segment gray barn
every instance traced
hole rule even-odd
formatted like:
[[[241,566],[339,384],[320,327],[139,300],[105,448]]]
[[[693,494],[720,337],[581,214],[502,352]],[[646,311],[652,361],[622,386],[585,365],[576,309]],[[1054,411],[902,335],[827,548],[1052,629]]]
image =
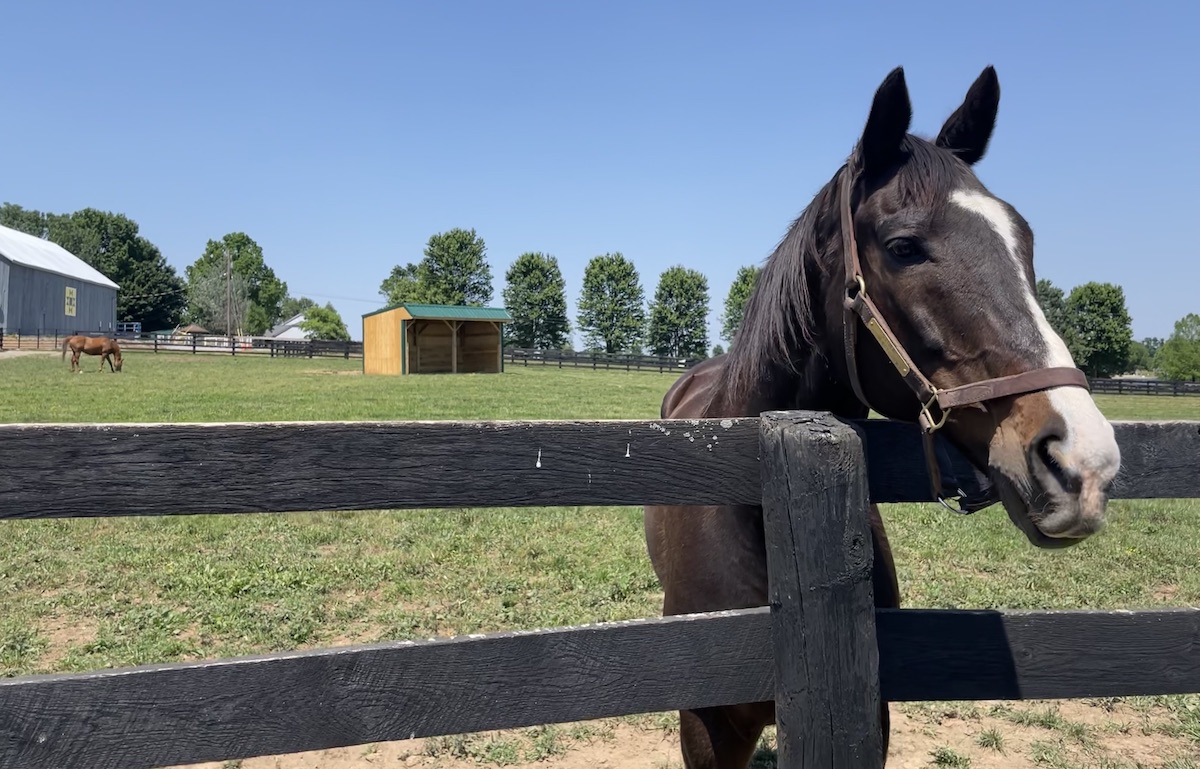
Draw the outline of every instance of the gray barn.
[[[11,333],[64,333],[113,332],[117,319],[116,314],[118,285],[82,260],[55,243],[0,225],[0,331]]]

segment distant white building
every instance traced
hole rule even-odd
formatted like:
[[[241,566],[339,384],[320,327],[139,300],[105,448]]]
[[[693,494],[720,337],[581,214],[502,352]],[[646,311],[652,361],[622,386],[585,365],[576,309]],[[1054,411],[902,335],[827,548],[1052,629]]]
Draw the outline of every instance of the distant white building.
[[[305,321],[305,314],[301,312],[270,329],[264,335],[265,338],[288,340],[308,340],[310,335],[299,326]]]

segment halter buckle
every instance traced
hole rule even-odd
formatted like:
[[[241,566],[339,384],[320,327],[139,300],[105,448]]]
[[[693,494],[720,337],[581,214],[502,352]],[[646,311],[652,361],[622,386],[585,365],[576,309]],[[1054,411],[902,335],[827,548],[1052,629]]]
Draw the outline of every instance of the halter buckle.
[[[946,423],[950,414],[953,409],[947,408],[941,410],[942,414],[940,420],[934,420],[931,410],[932,407],[937,400],[938,390],[934,388],[929,400],[922,404],[919,419],[921,425],[925,432],[932,433],[942,428]]]

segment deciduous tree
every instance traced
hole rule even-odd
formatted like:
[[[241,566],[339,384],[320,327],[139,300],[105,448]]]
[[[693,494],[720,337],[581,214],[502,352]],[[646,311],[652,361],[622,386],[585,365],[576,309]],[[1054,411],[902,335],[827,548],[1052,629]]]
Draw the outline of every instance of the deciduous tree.
[[[707,280],[700,272],[677,265],[669,268],[661,274],[654,298],[651,302],[648,335],[648,345],[654,355],[693,358],[705,358],[708,346],[707,325],[709,298]]]
[[[582,333],[585,349],[601,349],[609,353],[640,353],[645,326],[644,292],[635,266],[618,251],[593,257],[585,269],[583,284],[578,305],[577,325]]]
[[[486,249],[484,240],[472,229],[455,228],[445,232],[436,234],[430,237],[424,252],[424,259],[420,266],[420,277],[426,292],[426,301],[437,304],[480,306],[488,305],[493,298],[492,273],[485,257]]]
[[[415,303],[478,306],[489,305],[493,298],[492,273],[486,258],[486,243],[473,229],[454,228],[445,232],[434,234],[427,242],[422,260],[418,263],[397,264],[381,284],[380,293],[388,298],[388,304]]]
[[[725,300],[723,313],[721,319],[721,336],[728,342],[732,342],[744,316],[745,307],[761,270],[760,266],[742,266],[737,272]]]
[[[570,330],[565,295],[565,284],[556,257],[538,252],[527,252],[518,257],[506,273],[506,284],[503,294],[505,306],[514,321],[505,328],[506,341],[517,347],[537,349],[561,349],[566,342]]]
[[[350,341],[350,336],[346,326],[340,315],[330,302],[325,305],[308,307],[304,310],[305,320],[300,324],[300,328],[305,331],[310,339],[321,340]]]
[[[388,305],[397,305],[407,303],[428,303],[427,296],[424,285],[421,280],[421,264],[409,263],[403,266],[399,265],[394,267],[388,277],[384,279],[380,286],[379,293],[386,297]]]
[[[1092,377],[1108,377],[1125,371],[1132,339],[1131,319],[1126,307],[1123,288],[1111,283],[1090,282],[1073,288],[1065,302],[1070,334],[1068,340],[1074,344],[1072,352],[1078,366]]]
[[[1159,371],[1165,378],[1176,381],[1194,381],[1200,378],[1200,315],[1190,313],[1175,323],[1173,333],[1163,345],[1158,354]]]
[[[1068,332],[1069,326],[1067,319],[1066,297],[1064,291],[1056,286],[1048,279],[1039,279],[1036,283],[1036,298],[1052,328],[1065,338]]]
[[[280,320],[283,300],[287,295],[287,287],[265,262],[262,249],[253,239],[243,232],[227,233],[221,240],[209,240],[202,256],[186,269],[189,286],[202,276],[210,276],[214,272],[224,277],[227,258],[231,260],[233,273],[245,278],[250,303],[240,327],[243,333],[255,335],[263,333]],[[191,300],[189,295],[189,313]]]
[[[252,303],[250,298],[249,281],[235,270],[228,284],[223,271],[209,267],[195,273],[188,282],[188,313],[192,321],[216,334],[235,334],[246,327],[246,322]]]
[[[293,297],[288,295],[281,304],[280,315],[281,320],[289,319],[310,308],[318,306],[315,301],[307,297]]]
[[[46,215],[37,210],[25,209],[21,206],[10,202],[5,202],[0,207],[0,225],[41,238],[46,238],[47,234]]]

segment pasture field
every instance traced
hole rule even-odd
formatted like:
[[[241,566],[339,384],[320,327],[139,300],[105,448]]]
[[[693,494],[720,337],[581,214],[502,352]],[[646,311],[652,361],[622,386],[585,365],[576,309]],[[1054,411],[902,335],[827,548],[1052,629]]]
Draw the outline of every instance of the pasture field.
[[[646,556],[639,507],[278,514],[0,522],[0,675],[89,669],[309,647],[652,616],[659,612],[660,592]],[[363,377],[359,361],[130,354],[120,375],[100,374],[85,359],[85,373],[71,376],[57,355],[0,353],[0,422],[229,421],[391,419],[657,418],[660,399],[676,375],[512,367],[502,375]],[[1199,604],[1200,501],[1113,502],[1110,528],[1084,545],[1065,551],[1038,551],[1027,544],[998,506],[969,517],[956,516],[935,505],[888,505],[884,509],[907,606],[1005,608],[1124,608]],[[892,767],[1200,768],[1200,696],[1052,703],[929,703],[893,705]],[[548,766],[679,767],[674,713],[374,746],[241,762],[245,769],[390,765],[544,764]],[[1096,400],[1113,419],[1200,419],[1200,397],[1107,396]],[[769,731],[756,764],[774,766]],[[80,490],[79,495],[120,493],[120,489]]]

